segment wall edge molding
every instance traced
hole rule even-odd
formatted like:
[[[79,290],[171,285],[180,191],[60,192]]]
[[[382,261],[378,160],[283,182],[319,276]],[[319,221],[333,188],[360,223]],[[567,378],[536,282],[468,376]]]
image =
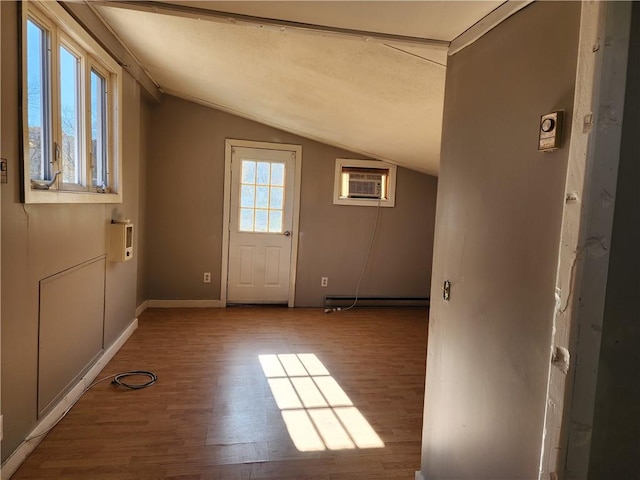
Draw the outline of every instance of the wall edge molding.
[[[137,306],[135,313],[136,318],[140,317],[141,314],[149,307],[148,300],[144,300],[139,306]]]
[[[138,318],[134,318],[113,344],[108,348],[104,352],[82,378],[80,378],[76,384],[40,422],[28,433],[27,438],[44,432],[53,427],[66,410],[76,402],[104,368],[131,336],[138,326]],[[18,446],[14,452],[10,455],[2,466],[1,473],[2,480],[8,480],[12,476],[31,453],[46,436],[44,435],[24,442]]]

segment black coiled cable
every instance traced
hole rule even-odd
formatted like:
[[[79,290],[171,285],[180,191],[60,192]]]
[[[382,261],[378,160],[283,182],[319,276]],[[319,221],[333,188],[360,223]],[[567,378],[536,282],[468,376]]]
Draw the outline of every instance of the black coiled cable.
[[[86,392],[98,384],[112,378],[111,384],[135,390],[148,387],[154,384],[157,380],[157,375],[150,371],[138,370],[136,371],[129,371],[107,376],[93,382],[84,389],[73,402],[50,427],[39,433],[28,436],[25,440],[25,442],[44,436],[52,430],[68,413],[76,404]],[[129,384],[121,380],[124,378],[139,375],[149,377],[149,381],[141,384]]]
[[[123,372],[115,375],[111,383],[116,385],[135,390],[145,388],[150,386],[154,384],[157,380],[157,375],[150,371],[139,370],[133,371]],[[149,378],[148,382],[137,384],[126,383],[123,379],[132,376],[145,376]]]

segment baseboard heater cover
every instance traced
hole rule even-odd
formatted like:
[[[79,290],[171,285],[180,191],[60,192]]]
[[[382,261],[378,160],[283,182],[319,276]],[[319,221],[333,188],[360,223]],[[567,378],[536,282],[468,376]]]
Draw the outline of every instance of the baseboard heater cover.
[[[429,297],[394,297],[372,296],[358,296],[356,307],[427,307],[431,304]],[[355,296],[328,295],[324,297],[323,308],[342,307],[347,307],[353,304],[356,298]]]

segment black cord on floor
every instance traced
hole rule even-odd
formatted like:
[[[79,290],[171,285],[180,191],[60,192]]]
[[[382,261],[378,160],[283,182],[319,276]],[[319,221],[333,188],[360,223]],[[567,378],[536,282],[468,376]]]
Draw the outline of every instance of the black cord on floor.
[[[132,371],[120,373],[115,376],[111,383],[117,385],[127,388],[136,390],[137,389],[142,389],[150,386],[154,384],[157,380],[157,376],[154,372],[139,370],[141,371]],[[149,377],[149,381],[145,383],[139,384],[130,384],[121,380],[131,376],[144,376]]]
[[[41,433],[32,435],[26,438],[25,442],[44,436],[52,430],[69,412],[83,396],[86,392],[98,384],[107,380],[113,378],[111,383],[117,385],[134,390],[146,388],[154,384],[157,380],[157,375],[151,371],[139,370],[137,371],[130,371],[109,375],[93,382],[82,391],[78,397],[63,413],[55,422],[53,425]],[[136,375],[142,375],[151,378],[148,382],[141,384],[128,384],[120,379]]]

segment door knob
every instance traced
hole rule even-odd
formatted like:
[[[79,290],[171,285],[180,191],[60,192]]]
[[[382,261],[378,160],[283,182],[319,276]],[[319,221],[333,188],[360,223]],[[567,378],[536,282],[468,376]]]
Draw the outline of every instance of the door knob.
[[[287,230],[287,231],[284,232],[285,237],[286,236],[290,236],[291,234],[291,232]]]

